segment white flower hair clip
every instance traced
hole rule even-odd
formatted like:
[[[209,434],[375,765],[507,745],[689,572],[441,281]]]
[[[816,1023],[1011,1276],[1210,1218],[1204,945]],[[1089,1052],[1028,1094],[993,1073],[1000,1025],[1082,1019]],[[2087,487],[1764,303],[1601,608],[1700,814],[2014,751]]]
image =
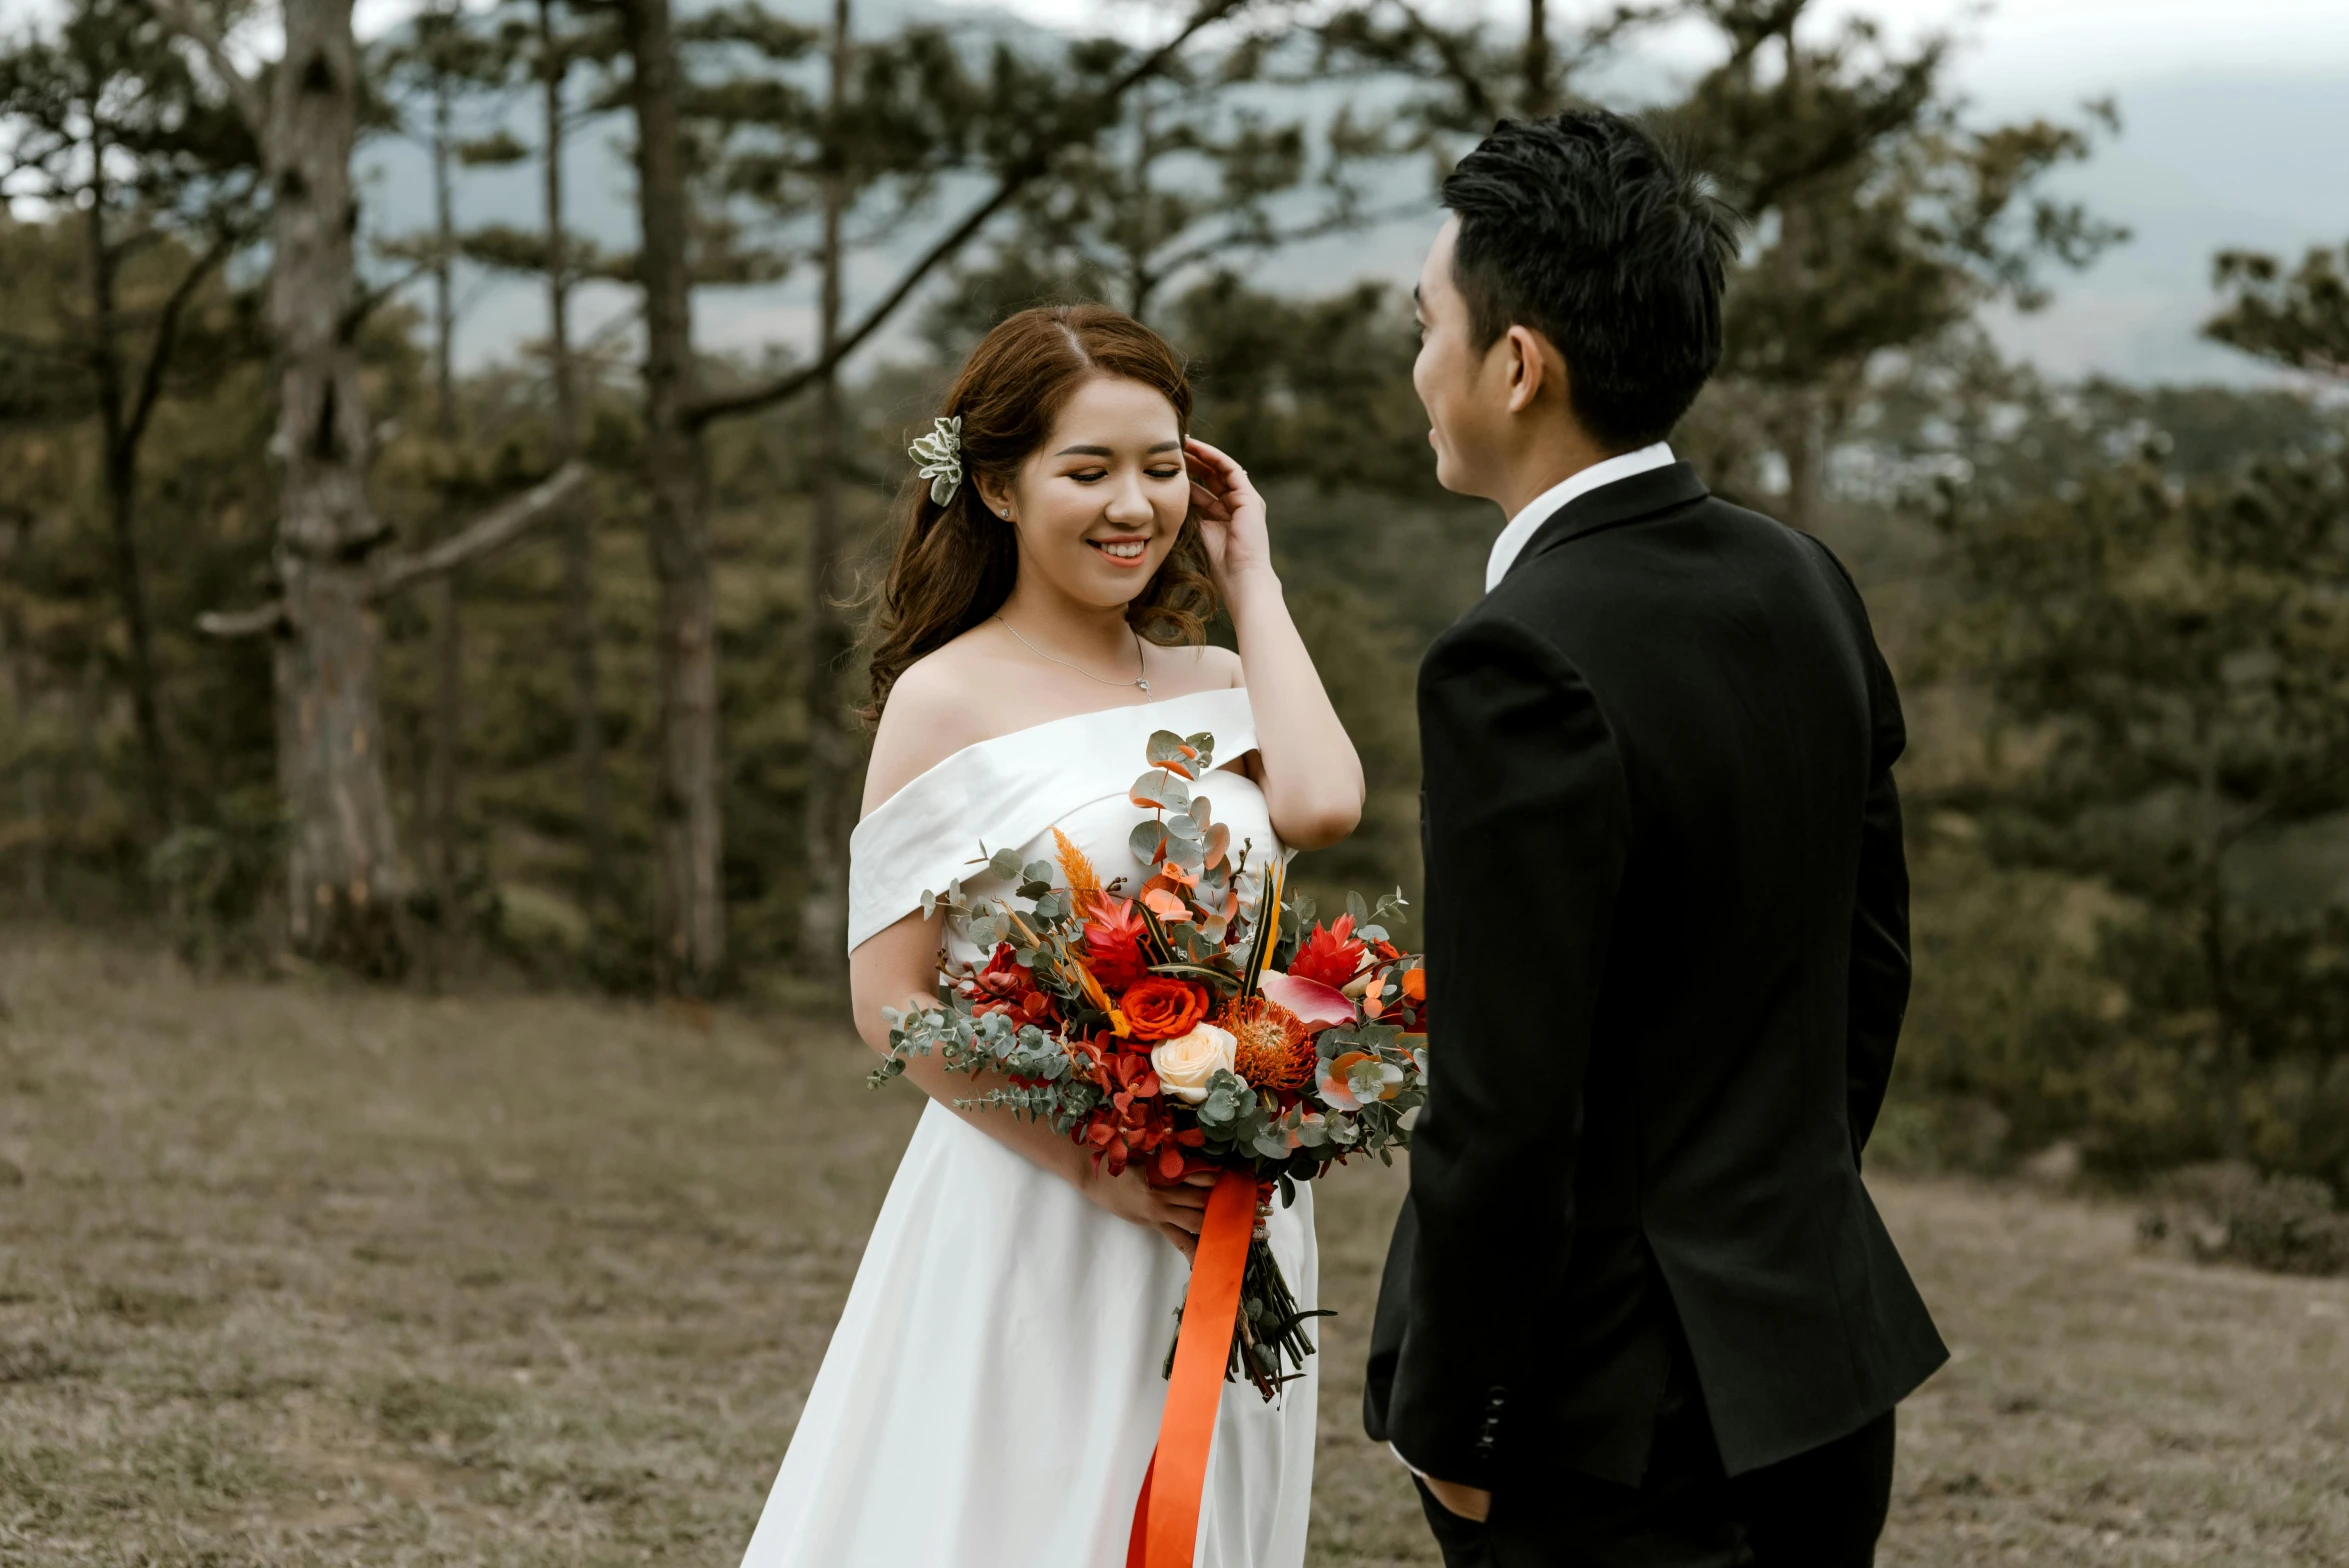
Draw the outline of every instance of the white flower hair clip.
[[[909,455],[921,464],[918,471],[921,477],[930,479],[930,497],[935,505],[944,506],[949,502],[962,481],[961,440],[962,417],[937,417],[932,432],[914,440],[909,447]]]

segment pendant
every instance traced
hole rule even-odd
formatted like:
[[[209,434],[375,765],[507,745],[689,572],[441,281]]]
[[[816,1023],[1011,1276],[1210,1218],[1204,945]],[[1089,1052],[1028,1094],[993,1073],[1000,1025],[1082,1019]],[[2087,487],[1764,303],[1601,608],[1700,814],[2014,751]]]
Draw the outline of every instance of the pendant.
[[[1139,679],[1134,683],[1140,692],[1146,695],[1150,692],[1150,687],[1147,680]]]

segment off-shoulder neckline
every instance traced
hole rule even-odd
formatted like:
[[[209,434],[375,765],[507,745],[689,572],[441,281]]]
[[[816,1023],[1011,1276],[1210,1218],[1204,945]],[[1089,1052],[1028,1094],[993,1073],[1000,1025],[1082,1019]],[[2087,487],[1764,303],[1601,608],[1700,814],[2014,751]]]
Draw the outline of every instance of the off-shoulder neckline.
[[[1247,698],[1246,686],[1226,686],[1209,688],[1134,704],[1119,704],[1056,717],[976,741],[947,755],[905,783],[860,818],[858,826],[871,821],[918,786],[971,755],[1004,742],[1034,736],[1037,732],[1063,725],[1119,713],[1138,713],[1204,698],[1234,695]]]

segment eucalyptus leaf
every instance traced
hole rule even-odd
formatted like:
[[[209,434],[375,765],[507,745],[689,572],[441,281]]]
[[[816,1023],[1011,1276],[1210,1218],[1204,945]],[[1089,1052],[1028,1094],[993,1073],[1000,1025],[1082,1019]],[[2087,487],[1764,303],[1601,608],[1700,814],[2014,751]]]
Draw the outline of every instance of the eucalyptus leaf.
[[[989,869],[994,876],[1008,882],[1019,876],[1021,868],[1017,852],[1008,848],[995,852],[989,861]]]
[[[1167,835],[1167,830],[1157,819],[1146,819],[1136,824],[1129,837],[1129,848],[1135,859],[1146,865],[1154,863],[1160,843]]]
[[[1134,804],[1175,811],[1188,805],[1190,795],[1188,782],[1180,775],[1164,769],[1155,769],[1140,776],[1131,787],[1129,794]]]
[[[1187,772],[1197,767],[1198,763],[1186,753],[1186,743],[1182,737],[1171,731],[1161,730],[1152,733],[1147,741],[1146,758],[1155,767],[1179,766]]]

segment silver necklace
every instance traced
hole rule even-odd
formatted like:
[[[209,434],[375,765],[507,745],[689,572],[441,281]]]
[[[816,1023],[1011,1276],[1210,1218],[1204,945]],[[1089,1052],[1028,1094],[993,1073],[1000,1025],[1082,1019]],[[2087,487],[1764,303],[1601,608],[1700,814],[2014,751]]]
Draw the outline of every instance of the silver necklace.
[[[1131,685],[1147,696],[1151,688],[1146,677],[1127,680],[1100,677],[1072,662],[1047,653],[1028,640],[998,613],[992,618],[1005,625],[1012,635],[1038,657],[1074,670],[1099,683],[1120,686]],[[1129,627],[1135,638],[1138,664],[1146,670],[1146,661],[1138,632]]]

